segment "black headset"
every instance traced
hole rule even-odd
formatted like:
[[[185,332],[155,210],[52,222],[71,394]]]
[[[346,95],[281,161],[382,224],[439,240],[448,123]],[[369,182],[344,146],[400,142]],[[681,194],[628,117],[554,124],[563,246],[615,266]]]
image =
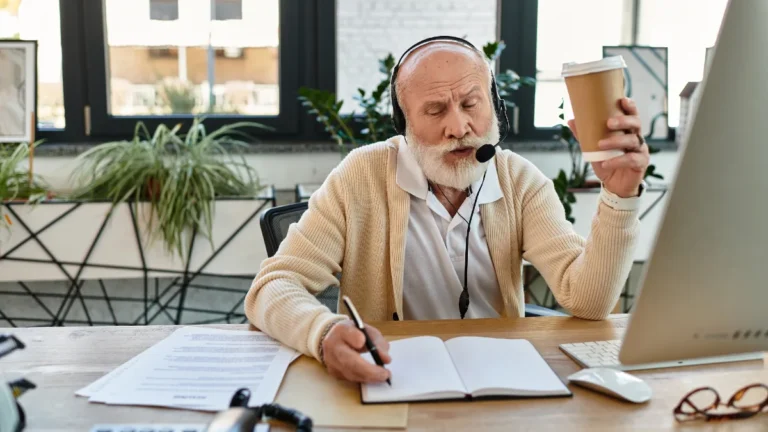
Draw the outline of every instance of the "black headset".
[[[450,41],[462,44],[470,48],[484,57],[486,56],[467,40],[458,37],[442,35],[444,36],[436,36],[424,39],[416,43],[407,49],[402,55],[393,69],[390,84],[390,93],[392,108],[392,120],[396,132],[401,135],[405,135],[406,127],[406,121],[405,116],[398,102],[396,91],[396,80],[400,65],[405,56],[418,47],[433,41]],[[509,132],[510,126],[507,114],[505,101],[500,97],[495,78],[491,73],[491,97],[493,106],[499,122],[500,141],[504,140]],[[486,161],[493,157],[492,152]]]
[[[400,65],[404,57],[411,51],[420,46],[433,41],[453,41],[464,45],[484,56],[477,48],[465,39],[451,36],[435,36],[420,41],[408,48],[402,55],[393,69],[390,85],[390,94],[392,106],[392,118],[395,131],[402,136],[406,134],[406,118],[397,100],[396,87],[396,80]],[[482,145],[476,152],[475,157],[479,162],[484,163],[490,160],[495,154],[495,149],[506,137],[510,128],[509,121],[507,115],[505,101],[500,98],[495,78],[491,72],[491,99],[499,124],[500,139],[498,143]],[[462,290],[459,300],[460,318],[464,318],[469,306],[469,295],[467,285],[468,255],[468,240],[472,220],[479,195],[485,180],[485,173],[475,198],[467,225],[467,230],[465,248],[465,257],[464,276]]]

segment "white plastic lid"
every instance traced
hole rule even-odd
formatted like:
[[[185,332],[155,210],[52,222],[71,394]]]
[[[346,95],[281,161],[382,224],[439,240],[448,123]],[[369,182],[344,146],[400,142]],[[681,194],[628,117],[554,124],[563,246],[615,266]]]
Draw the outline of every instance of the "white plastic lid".
[[[563,64],[562,77],[568,77],[593,73],[601,72],[609,70],[626,68],[627,66],[622,56],[618,55],[604,58],[596,61],[584,63],[577,63],[571,62]]]

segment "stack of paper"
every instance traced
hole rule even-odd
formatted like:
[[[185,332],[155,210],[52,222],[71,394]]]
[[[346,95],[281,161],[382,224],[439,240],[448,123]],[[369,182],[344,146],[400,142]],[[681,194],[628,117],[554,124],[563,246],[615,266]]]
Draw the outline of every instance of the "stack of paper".
[[[121,405],[146,405],[212,411],[219,411],[227,408],[234,393],[241,388],[247,388],[251,391],[250,406],[273,402],[289,364],[299,356],[298,352],[283,345],[261,332],[249,331],[235,331],[196,327],[182,327],[160,342],[88,386],[76,392],[78,396],[88,397],[91,402]]]

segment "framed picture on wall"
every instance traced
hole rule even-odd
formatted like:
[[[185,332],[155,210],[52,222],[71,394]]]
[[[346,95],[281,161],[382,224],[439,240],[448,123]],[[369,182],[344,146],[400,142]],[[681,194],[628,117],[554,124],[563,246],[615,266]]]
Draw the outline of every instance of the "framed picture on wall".
[[[0,142],[29,142],[33,140],[36,133],[36,125],[35,116],[37,105],[37,41],[11,40],[0,40]]]
[[[636,102],[642,123],[642,130],[647,140],[670,140],[670,131],[668,117],[668,51],[666,47],[635,46],[603,46],[603,57],[622,55],[627,65],[625,72],[625,95]]]

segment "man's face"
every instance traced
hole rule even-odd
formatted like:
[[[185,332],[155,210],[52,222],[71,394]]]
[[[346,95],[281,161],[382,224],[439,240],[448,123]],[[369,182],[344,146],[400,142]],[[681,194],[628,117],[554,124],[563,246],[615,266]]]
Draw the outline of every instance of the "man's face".
[[[481,58],[465,47],[455,44],[442,42],[425,46],[410,54],[406,59],[398,76],[397,88],[399,100],[405,112],[407,124],[406,140],[428,179],[441,185],[463,190],[481,177],[486,164],[480,164],[475,158],[475,150],[485,143],[496,144],[499,138],[498,122],[490,100],[490,79],[488,69]]]

